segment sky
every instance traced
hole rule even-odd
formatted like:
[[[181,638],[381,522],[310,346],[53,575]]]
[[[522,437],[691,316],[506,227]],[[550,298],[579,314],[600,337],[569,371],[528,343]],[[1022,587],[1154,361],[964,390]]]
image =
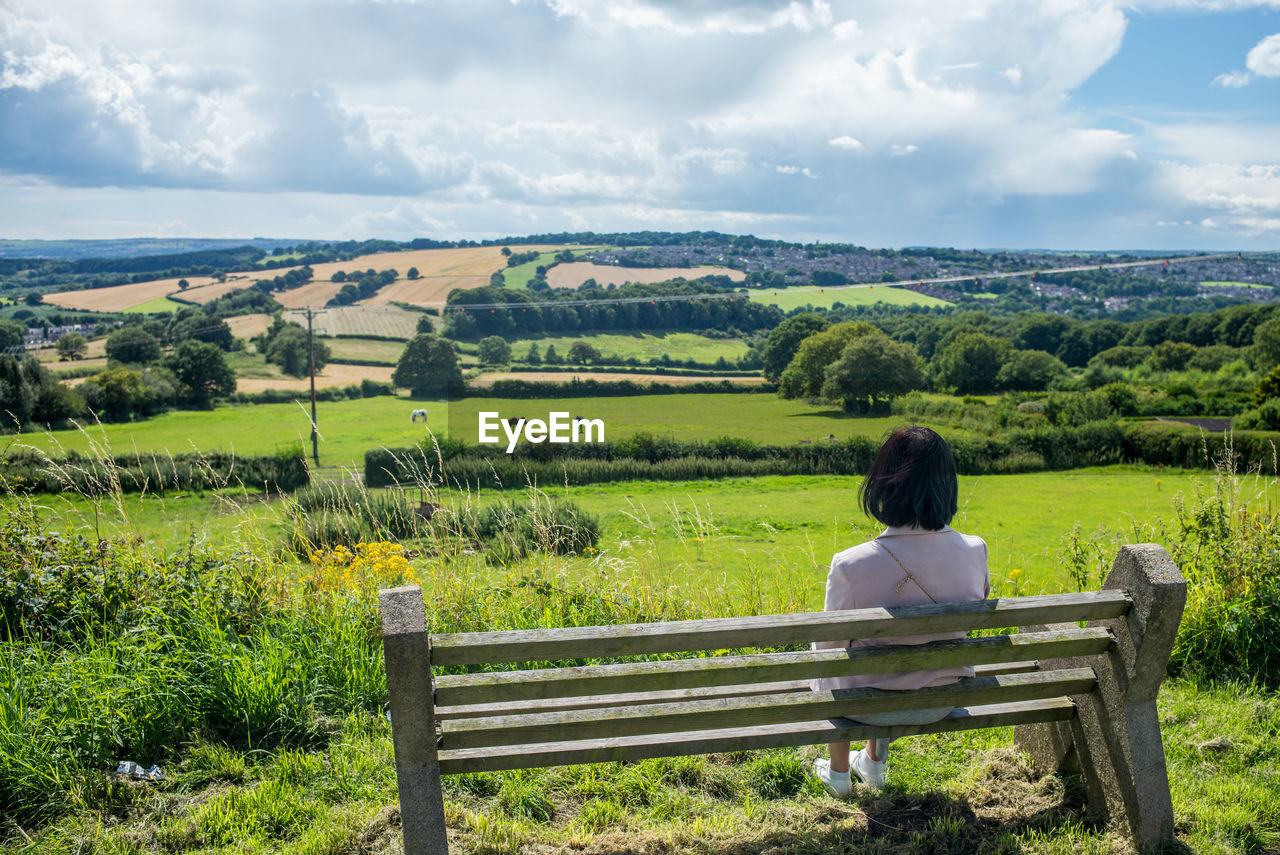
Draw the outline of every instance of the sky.
[[[1076,249],[1280,249],[1280,0],[452,0],[0,0],[0,237],[46,239],[165,236],[323,239],[493,238],[546,232],[710,229],[803,241],[841,241],[874,247],[935,246]]]

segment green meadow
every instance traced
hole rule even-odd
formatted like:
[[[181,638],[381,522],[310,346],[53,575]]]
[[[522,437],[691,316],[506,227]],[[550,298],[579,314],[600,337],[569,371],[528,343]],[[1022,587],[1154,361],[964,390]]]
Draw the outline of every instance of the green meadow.
[[[320,450],[323,466],[362,467],[364,451],[378,447],[403,447],[424,440],[428,433],[422,422],[411,423],[412,410],[427,408],[431,432],[456,435],[474,444],[478,439],[478,412],[497,411],[504,417],[545,418],[552,410],[604,420],[606,439],[619,439],[641,431],[687,439],[709,439],[730,434],[772,444],[789,444],[804,440],[819,442],[822,437],[879,436],[902,420],[896,417],[854,419],[831,407],[786,400],[769,393],[683,393],[604,398],[515,399],[469,398],[447,403],[386,396],[319,404],[317,418],[321,439]],[[141,422],[109,424],[23,436],[17,441],[55,453],[61,450],[94,450],[165,452],[232,450],[242,454],[268,453],[310,437],[309,404],[301,391],[296,403],[221,406],[209,411],[172,411]],[[235,369],[267,376],[279,375],[259,357],[241,354]]]
[[[898,287],[874,286],[818,289],[810,287],[779,289],[750,290],[750,299],[760,303],[774,305],[786,312],[807,306],[831,308],[838,303],[846,305],[867,305],[882,303],[897,306],[917,305],[929,307],[952,305],[947,301]]]
[[[716,339],[692,333],[667,332],[663,333],[635,333],[627,334],[603,333],[575,336],[550,336],[533,339],[519,339],[510,341],[515,360],[523,360],[531,345],[536,345],[541,353],[545,353],[547,347],[554,346],[561,359],[565,358],[569,348],[575,341],[585,341],[605,356],[616,355],[624,359],[634,357],[642,361],[667,355],[676,360],[690,359],[710,363],[722,357],[732,362],[747,354],[748,345],[740,339]]]
[[[172,312],[189,306],[189,304],[176,301],[166,296],[153,299],[144,303],[129,307],[122,311],[127,314],[139,314]]]

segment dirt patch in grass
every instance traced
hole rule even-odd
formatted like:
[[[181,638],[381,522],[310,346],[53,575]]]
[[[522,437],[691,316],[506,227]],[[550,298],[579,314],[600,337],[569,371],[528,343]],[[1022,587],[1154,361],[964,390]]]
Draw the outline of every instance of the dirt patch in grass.
[[[576,288],[588,279],[594,279],[602,286],[612,283],[619,285],[629,282],[646,283],[665,281],[677,278],[693,279],[714,275],[724,275],[736,282],[745,280],[745,273],[730,268],[706,266],[683,268],[633,268],[594,264],[589,262],[575,262],[553,266],[547,272],[547,283],[554,288]]]

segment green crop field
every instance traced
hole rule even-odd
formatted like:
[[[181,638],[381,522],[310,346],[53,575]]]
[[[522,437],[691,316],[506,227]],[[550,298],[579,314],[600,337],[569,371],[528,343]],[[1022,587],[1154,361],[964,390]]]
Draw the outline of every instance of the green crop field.
[[[123,312],[130,314],[149,313],[172,312],[190,305],[173,300],[168,297],[161,297],[124,309]]]
[[[505,417],[545,418],[552,410],[605,420],[607,440],[645,431],[688,439],[707,439],[725,435],[743,436],[765,443],[788,444],[807,439],[815,442],[832,433],[839,439],[853,435],[879,436],[902,420],[896,417],[852,418],[834,408],[781,399],[769,393],[727,394],[721,393],[537,400],[524,399],[470,398],[446,404],[388,396],[320,404],[317,419],[322,437],[321,453],[324,464],[361,467],[366,449],[412,445],[427,434],[423,424],[410,422],[411,410],[426,407],[431,431],[455,434],[474,444],[478,438],[477,415],[481,410],[499,412]],[[95,426],[85,431],[70,430],[24,435],[22,441],[51,451],[61,448],[85,451],[93,444],[123,451],[165,452],[231,450],[244,454],[268,452],[309,437],[309,421],[302,409],[292,404],[227,405],[211,411],[174,411],[140,422]],[[252,354],[231,354],[240,376],[277,377],[280,372]]]
[[[614,334],[609,333],[575,336],[562,336],[512,340],[511,345],[514,358],[522,361],[531,344],[536,344],[542,354],[550,346],[554,346],[563,360],[574,341],[585,341],[605,355],[616,354],[624,359],[634,357],[643,361],[666,354],[677,360],[694,359],[700,362],[714,362],[721,357],[734,362],[745,354],[749,348],[744,341],[737,339],[716,339],[691,333],[669,332],[655,333]]]
[[[934,307],[952,305],[947,301],[898,287],[870,286],[869,287],[835,288],[817,289],[809,287],[801,288],[750,290],[750,300],[777,306],[785,312],[808,305],[830,308],[837,303],[848,305],[868,305],[880,302],[898,306],[911,305]]]
[[[373,362],[389,365],[395,365],[405,348],[405,343],[400,341],[390,341],[379,339],[342,338],[321,338],[330,350],[332,360],[346,359]]]
[[[537,258],[532,261],[511,267],[504,268],[502,272],[507,287],[518,288],[525,288],[529,282],[536,274],[536,268],[540,266],[551,267],[554,263],[554,257],[560,250],[548,252],[541,252]],[[520,248],[515,248],[512,252],[521,252]]]

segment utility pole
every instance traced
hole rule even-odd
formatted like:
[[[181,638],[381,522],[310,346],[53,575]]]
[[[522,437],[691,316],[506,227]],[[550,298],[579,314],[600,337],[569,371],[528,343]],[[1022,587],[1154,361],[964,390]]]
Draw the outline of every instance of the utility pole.
[[[309,369],[310,381],[311,415],[311,439],[313,451],[313,460],[315,464],[319,465],[318,450],[318,437],[316,403],[315,368],[313,333],[313,319],[317,314],[322,314],[323,310],[317,311],[308,306],[305,310],[292,310],[296,313],[305,313],[307,320]]]

